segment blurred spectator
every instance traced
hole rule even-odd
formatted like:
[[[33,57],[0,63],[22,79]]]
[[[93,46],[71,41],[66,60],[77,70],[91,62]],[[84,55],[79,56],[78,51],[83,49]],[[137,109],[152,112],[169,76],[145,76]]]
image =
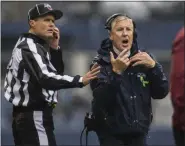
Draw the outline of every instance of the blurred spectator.
[[[172,119],[173,131],[176,146],[185,146],[185,100],[184,83],[185,67],[184,48],[185,50],[184,43],[184,26],[177,34],[174,40],[172,48],[172,57],[171,76],[170,74],[171,80],[171,98],[174,111]]]

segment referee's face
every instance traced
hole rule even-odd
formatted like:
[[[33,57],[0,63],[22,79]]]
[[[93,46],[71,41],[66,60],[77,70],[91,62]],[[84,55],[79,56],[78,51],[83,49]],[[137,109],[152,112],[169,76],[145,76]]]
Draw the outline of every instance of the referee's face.
[[[34,22],[32,26],[33,32],[37,35],[46,40],[51,39],[53,37],[53,33],[55,26],[55,19],[53,15],[48,15],[41,17],[37,18],[34,20],[33,20]]]

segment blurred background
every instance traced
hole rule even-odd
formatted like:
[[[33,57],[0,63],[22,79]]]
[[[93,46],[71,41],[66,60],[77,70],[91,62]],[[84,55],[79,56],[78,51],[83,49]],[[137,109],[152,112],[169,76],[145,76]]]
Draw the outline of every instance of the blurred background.
[[[57,20],[55,24],[59,27],[61,34],[61,38],[60,45],[64,52],[65,74],[74,75],[78,74],[82,75],[88,71],[89,66],[99,47],[102,40],[108,36],[107,32],[104,28],[104,23],[109,16],[115,13],[125,13],[131,17],[136,21],[139,38],[138,39],[140,47],[152,52],[158,60],[163,66],[167,76],[169,79],[170,66],[171,48],[172,42],[177,32],[184,24],[184,2],[156,2],[152,1],[142,2],[96,2],[92,1],[86,2],[73,2],[61,1],[59,2],[47,1],[52,7],[63,11],[64,15],[61,20]],[[37,3],[44,3],[42,2],[20,2],[16,1],[12,2],[7,2],[3,1],[1,4],[1,117],[1,139],[2,145],[13,145],[13,140],[11,131],[12,109],[12,105],[6,101],[3,95],[3,86],[6,67],[11,55],[14,46],[20,34],[28,31],[27,16],[29,9]],[[86,112],[90,111],[90,106],[92,98],[92,93],[89,86],[82,89],[70,89],[60,90],[58,105],[54,111],[55,130],[57,143],[59,145],[79,145],[80,132],[83,128],[83,119]],[[170,145],[170,146],[174,145],[171,128],[171,116],[173,111],[172,108],[169,94],[165,99],[153,101],[153,106],[154,118],[149,135],[147,139],[149,145]],[[98,145],[98,141],[96,135],[92,132],[89,136],[89,145]]]

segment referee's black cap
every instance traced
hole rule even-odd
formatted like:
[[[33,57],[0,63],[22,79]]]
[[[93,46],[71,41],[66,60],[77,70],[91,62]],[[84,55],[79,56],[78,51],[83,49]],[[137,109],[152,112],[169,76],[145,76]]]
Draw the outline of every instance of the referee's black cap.
[[[63,16],[63,12],[59,10],[55,10],[51,7],[52,6],[46,3],[39,3],[41,4],[37,4],[32,8],[28,11],[28,20],[34,20],[36,18],[44,16],[50,14],[54,16],[56,21],[58,19],[59,19]]]

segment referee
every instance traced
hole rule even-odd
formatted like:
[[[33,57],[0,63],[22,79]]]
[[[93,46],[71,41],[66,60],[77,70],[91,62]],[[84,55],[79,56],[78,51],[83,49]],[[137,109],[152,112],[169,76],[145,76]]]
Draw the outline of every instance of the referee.
[[[95,79],[97,74],[99,73],[100,68],[98,65],[94,65],[90,71],[82,77],[78,75],[74,76],[63,75],[63,70],[64,70],[62,58],[62,54],[61,50],[59,46],[59,42],[60,36],[58,28],[55,27],[55,20],[60,19],[63,14],[60,10],[53,10],[49,4],[44,3],[42,4],[37,4],[32,8],[28,12],[28,21],[30,28],[28,33],[25,33],[20,36],[13,50],[11,59],[7,67],[7,71],[5,79],[4,88],[4,96],[9,102],[13,104],[13,120],[12,125],[14,140],[16,146],[56,146],[56,143],[54,133],[54,127],[52,113],[53,109],[56,105],[57,101],[57,90],[61,89],[70,88],[82,87],[88,84],[90,80]]]

